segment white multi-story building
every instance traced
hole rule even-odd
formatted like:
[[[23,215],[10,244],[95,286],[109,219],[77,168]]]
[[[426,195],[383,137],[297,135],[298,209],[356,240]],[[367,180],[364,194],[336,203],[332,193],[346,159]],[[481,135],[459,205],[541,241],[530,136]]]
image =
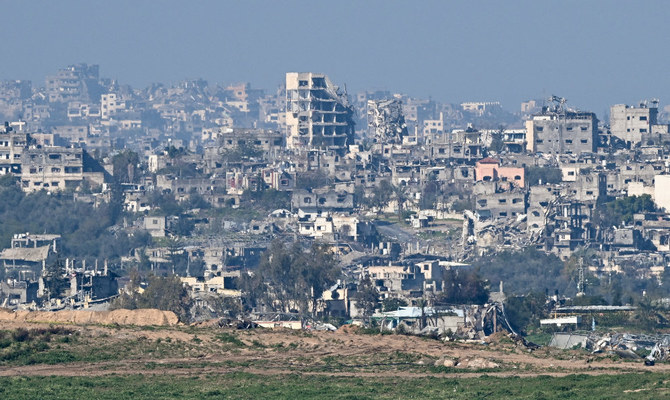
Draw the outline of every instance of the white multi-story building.
[[[645,103],[641,103],[639,107],[630,106],[622,104],[613,105],[610,110],[610,130],[612,135],[617,137],[630,145],[634,145],[643,141],[643,137],[652,134],[668,134],[667,125],[659,125],[657,121],[658,111],[658,102],[652,101],[650,106]]]
[[[324,74],[291,72],[286,74],[286,113],[287,147],[292,148],[312,148],[317,147],[345,151],[348,145],[353,144],[354,127],[353,118],[353,108],[349,105],[346,93],[341,92]]]

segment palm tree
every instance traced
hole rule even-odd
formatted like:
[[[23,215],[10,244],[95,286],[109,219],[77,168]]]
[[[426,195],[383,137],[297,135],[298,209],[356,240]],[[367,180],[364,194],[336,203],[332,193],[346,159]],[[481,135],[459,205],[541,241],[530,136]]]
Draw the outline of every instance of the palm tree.
[[[398,217],[398,222],[402,222],[403,211],[404,204],[408,198],[407,190],[407,186],[402,185],[393,186],[393,193],[396,199],[397,203]]]

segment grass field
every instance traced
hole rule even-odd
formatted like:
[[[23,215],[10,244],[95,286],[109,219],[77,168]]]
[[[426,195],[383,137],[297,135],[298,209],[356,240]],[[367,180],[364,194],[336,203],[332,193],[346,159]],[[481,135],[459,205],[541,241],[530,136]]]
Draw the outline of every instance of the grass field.
[[[653,399],[670,398],[670,388],[665,375],[657,373],[628,374],[615,376],[602,375],[598,376],[574,375],[559,377],[540,376],[529,378],[508,377],[504,378],[483,376],[475,378],[428,377],[424,378],[365,378],[322,376],[305,376],[295,374],[272,376],[244,373],[232,373],[218,375],[183,377],[159,375],[132,375],[97,377],[24,377],[0,378],[0,397],[7,400],[20,399],[204,399],[212,398],[241,399],[399,399],[621,399]]]
[[[366,334],[361,330],[353,329],[334,332],[314,332],[256,329],[248,330],[223,329],[210,326],[149,327],[82,325],[65,325],[7,323],[0,332],[0,399],[266,399],[605,399],[670,399],[670,364],[661,363],[648,368],[639,360],[623,360],[608,354],[595,355],[583,350],[561,350],[546,348],[531,351],[501,334],[486,343],[445,342],[428,338],[399,335]],[[448,360],[456,362],[446,366]]]

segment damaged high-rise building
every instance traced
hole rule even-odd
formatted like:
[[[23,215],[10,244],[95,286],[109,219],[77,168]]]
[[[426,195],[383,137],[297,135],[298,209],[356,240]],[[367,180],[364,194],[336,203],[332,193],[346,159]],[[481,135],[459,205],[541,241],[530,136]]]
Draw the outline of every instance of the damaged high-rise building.
[[[353,144],[354,134],[353,108],[349,103],[346,93],[341,92],[325,74],[288,72],[286,76],[286,116],[287,144],[289,148],[314,147],[327,148],[337,150],[346,150],[348,145]]]
[[[367,105],[368,127],[369,134],[373,137],[376,142],[401,144],[403,136],[407,136],[407,127],[402,110],[402,102],[398,99],[387,99],[383,100],[368,100]]]

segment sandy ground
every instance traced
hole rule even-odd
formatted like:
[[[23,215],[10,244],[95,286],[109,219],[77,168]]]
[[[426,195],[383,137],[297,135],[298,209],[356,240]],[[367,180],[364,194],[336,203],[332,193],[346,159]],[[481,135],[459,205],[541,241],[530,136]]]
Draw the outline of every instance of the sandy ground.
[[[52,365],[0,366],[0,376],[98,376],[114,374],[139,374],[189,376],[205,374],[222,374],[240,371],[258,374],[278,375],[292,373],[335,376],[410,377],[433,376],[478,376],[484,374],[491,376],[562,376],[572,374],[615,374],[647,371],[670,372],[670,364],[658,364],[649,368],[640,360],[627,361],[589,354],[583,351],[566,351],[544,348],[531,351],[508,340],[502,335],[488,344],[450,342],[400,335],[368,335],[349,330],[334,332],[302,332],[260,329],[246,330],[212,327],[167,327],[153,330],[136,327],[113,327],[93,325],[70,325],[66,326],[79,332],[80,336],[94,342],[120,343],[134,339],[188,343],[199,343],[186,353],[175,356],[156,357],[150,354],[120,360],[88,363],[80,362]],[[444,359],[455,360],[460,364],[446,372],[439,372],[425,367]],[[231,347],[222,346],[214,337],[222,333],[235,336],[245,344]],[[45,327],[44,324],[9,321],[2,324],[2,329]],[[493,368],[481,370],[467,368],[468,363],[481,360],[498,364]],[[401,357],[394,358],[396,354],[411,355],[411,361]]]

